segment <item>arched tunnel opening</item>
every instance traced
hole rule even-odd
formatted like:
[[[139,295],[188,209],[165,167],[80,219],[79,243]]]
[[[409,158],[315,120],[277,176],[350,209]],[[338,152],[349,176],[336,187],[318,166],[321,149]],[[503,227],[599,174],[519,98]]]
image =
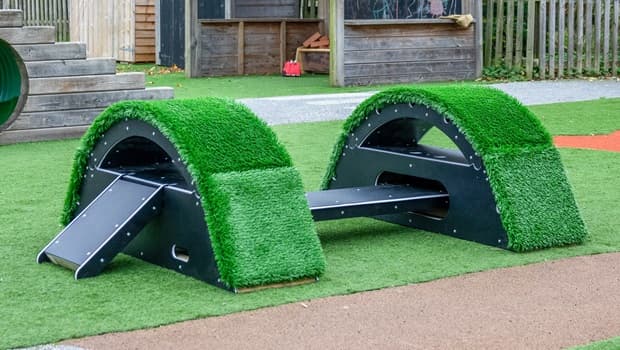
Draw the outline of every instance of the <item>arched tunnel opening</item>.
[[[6,41],[0,40],[0,131],[8,127],[17,117],[20,114],[24,104],[28,88],[28,78],[25,67],[23,62],[17,53]]]

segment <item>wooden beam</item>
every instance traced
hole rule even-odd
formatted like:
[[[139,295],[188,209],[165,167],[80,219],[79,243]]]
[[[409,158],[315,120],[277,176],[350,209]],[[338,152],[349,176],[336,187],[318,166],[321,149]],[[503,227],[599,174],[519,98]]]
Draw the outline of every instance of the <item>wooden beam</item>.
[[[318,16],[317,14],[318,19],[322,19],[323,21],[320,26],[321,26],[320,31],[325,34],[329,36],[330,35],[329,31],[330,25],[329,0],[320,0],[319,3],[318,12]]]
[[[344,0],[330,0],[330,41],[330,84],[333,86],[344,86]]]
[[[185,0],[185,75],[189,78],[197,77],[201,75],[199,58],[200,48],[200,24],[198,20],[198,0]]]
[[[237,51],[237,72],[240,76],[244,74],[245,58],[245,25],[243,21],[238,23]]]
[[[279,48],[280,56],[280,66],[282,69],[287,58],[287,39],[286,41],[287,36],[286,21],[283,20],[280,24],[280,34],[279,38],[280,42]]]
[[[475,27],[475,44],[476,66],[475,73],[476,77],[481,77],[483,69],[483,40],[484,42],[483,33],[483,5],[482,1],[474,1],[473,9],[474,15],[474,19],[476,20]]]

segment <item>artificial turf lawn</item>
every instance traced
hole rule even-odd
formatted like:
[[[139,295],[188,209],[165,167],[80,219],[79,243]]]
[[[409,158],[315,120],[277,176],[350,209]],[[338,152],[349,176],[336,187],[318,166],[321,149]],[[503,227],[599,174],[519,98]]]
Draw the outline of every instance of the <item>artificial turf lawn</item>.
[[[288,281],[299,278],[319,276],[325,269],[324,258],[303,193],[301,179],[292,166],[290,157],[270,128],[244,106],[233,101],[216,98],[204,98],[195,100],[130,101],[114,104],[96,118],[84,136],[76,153],[62,220],[65,225],[75,216],[81,185],[91,152],[98,141],[114,124],[126,120],[141,120],[154,126],[174,144],[193,179],[200,194],[214,254],[222,282],[235,288]]]
[[[106,332],[143,328],[189,319],[332,295],[413,283],[471,272],[587,254],[620,251],[620,218],[617,214],[617,201],[620,196],[620,153],[565,149],[559,150],[578,204],[590,233],[590,239],[582,245],[519,254],[445,236],[411,229],[369,219],[356,219],[318,223],[317,228],[327,260],[327,269],[319,283],[301,286],[234,295],[196,280],[123,255],[118,256],[101,276],[76,282],[70,271],[51,264],[37,265],[34,261],[37,253],[61,228],[58,224],[77,140],[0,146],[2,166],[0,181],[0,297],[0,348],[17,347]],[[306,190],[317,190],[333,145],[341,128],[342,121],[276,126],[275,130],[301,172]],[[590,111],[580,116],[585,120],[594,119],[607,128],[620,129],[620,119],[597,119],[620,106],[619,98],[614,104],[592,103]],[[562,104],[549,107],[538,106],[531,108],[536,112],[543,107],[546,112],[545,125],[553,134],[560,128],[564,117]]]
[[[498,90],[474,85],[437,86],[397,88],[385,90],[362,102],[345,122],[339,138],[335,146],[321,187],[327,189],[336,175],[336,168],[348,138],[368,116],[390,105],[411,103],[426,106],[438,112],[456,125],[483,160],[501,219],[508,238],[508,248],[518,251],[524,251],[580,243],[586,239],[587,233],[565,175],[559,154],[552,143],[551,137],[534,115],[514,98]]]

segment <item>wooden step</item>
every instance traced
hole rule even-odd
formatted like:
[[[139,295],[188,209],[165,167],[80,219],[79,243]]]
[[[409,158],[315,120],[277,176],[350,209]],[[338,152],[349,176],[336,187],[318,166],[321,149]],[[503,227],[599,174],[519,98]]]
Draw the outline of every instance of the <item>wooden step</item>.
[[[71,138],[77,138],[83,135],[88,128],[88,126],[78,126],[74,127],[69,127],[49,128],[35,129],[21,130],[3,131],[0,135],[0,145],[11,144],[21,142],[30,142]]]
[[[141,90],[111,91],[61,94],[41,95],[29,96],[22,113],[79,109],[85,109],[104,108],[115,102],[123,100],[145,100],[168,99],[173,97],[173,89],[163,87]]]
[[[89,125],[93,120],[97,116],[105,109],[102,108],[98,108],[94,109],[85,109],[62,111],[40,112],[22,113],[6,130],[18,130],[55,127],[78,126]]]
[[[55,27],[51,26],[27,26],[29,27],[0,28],[0,39],[7,41],[10,44],[37,44],[54,43],[55,39]]]
[[[60,77],[65,76],[97,75],[115,74],[116,70],[116,62],[114,58],[91,58],[93,59],[79,60],[63,60],[45,61],[25,62],[26,69],[30,78]]]
[[[81,76],[61,77],[39,78],[30,79],[29,95],[39,95],[102,91],[125,90],[133,90],[144,89],[145,83],[145,74],[140,72],[125,73],[109,75],[93,75]]]
[[[23,27],[23,12],[20,10],[0,10],[0,27]]]
[[[66,43],[42,44],[13,45],[14,48],[24,61],[40,61],[59,60],[82,59],[86,59],[86,45],[83,43],[68,42]]]

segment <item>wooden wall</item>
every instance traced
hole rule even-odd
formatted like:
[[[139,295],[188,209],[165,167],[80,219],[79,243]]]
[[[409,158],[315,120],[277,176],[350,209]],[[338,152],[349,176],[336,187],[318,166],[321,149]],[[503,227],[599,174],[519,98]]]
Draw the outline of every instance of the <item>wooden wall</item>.
[[[251,74],[274,74],[280,72],[285,61],[294,58],[296,49],[309,36],[320,29],[321,20],[281,19],[275,19],[263,20],[254,19],[250,20],[200,20],[199,46],[198,61],[190,76],[213,76]]]
[[[233,0],[232,12],[231,17],[236,18],[299,18],[300,14],[299,5],[299,0]]]
[[[70,17],[70,32],[71,40],[87,43],[89,57],[113,57],[120,61],[129,62],[155,62],[155,0],[115,0],[111,1],[89,0],[71,0]]]
[[[155,0],[135,0],[135,53],[134,62],[155,62],[155,33],[156,29]]]
[[[344,32],[344,85],[365,85],[372,84],[471,79],[476,75],[475,44],[474,26],[464,29],[458,27],[450,20],[433,20],[399,21],[345,21]]]

